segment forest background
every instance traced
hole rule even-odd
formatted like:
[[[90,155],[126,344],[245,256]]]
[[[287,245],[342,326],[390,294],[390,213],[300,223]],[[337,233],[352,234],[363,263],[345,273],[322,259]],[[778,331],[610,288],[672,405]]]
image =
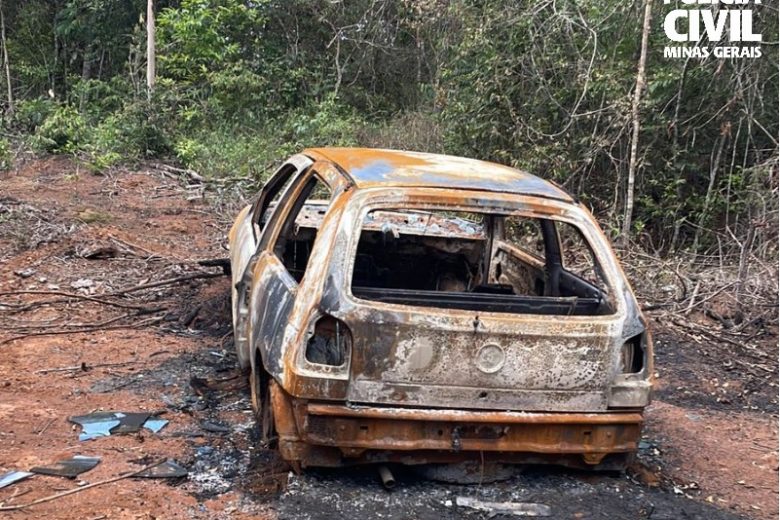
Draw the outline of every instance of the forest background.
[[[648,280],[653,285],[673,283],[678,300],[689,297],[703,269],[717,269],[718,283],[752,295],[768,282],[776,302],[778,238],[778,16],[776,3],[711,8],[752,8],[754,31],[763,34],[762,58],[663,58],[663,47],[670,43],[661,26],[671,6],[659,1],[547,0],[532,2],[413,0],[158,0],[152,7],[156,27],[154,77],[147,77],[147,0],[1,0],[3,110],[0,167],[8,169],[25,154],[69,154],[94,175],[146,161],[162,161],[215,181],[259,185],[281,160],[307,146],[371,146],[464,155],[512,165],[557,182],[584,201],[625,255],[666,267],[669,280]],[[684,274],[694,265],[699,275]]]

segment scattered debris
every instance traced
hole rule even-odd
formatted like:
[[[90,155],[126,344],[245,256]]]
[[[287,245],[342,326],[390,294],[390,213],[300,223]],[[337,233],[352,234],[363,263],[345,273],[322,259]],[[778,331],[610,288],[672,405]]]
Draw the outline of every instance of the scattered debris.
[[[169,423],[168,420],[152,417],[144,421],[143,427],[153,432],[153,433],[157,433]]]
[[[190,381],[190,385],[197,394],[201,396],[205,395],[210,391],[228,391],[233,392],[247,387],[249,380],[239,372],[230,376],[221,378],[203,378],[195,376],[191,377]]]
[[[232,430],[229,427],[216,423],[208,421],[203,421],[200,425],[203,430],[214,433],[228,433]]]
[[[112,428],[117,426],[121,423],[113,412],[97,412],[87,415],[70,417],[68,421],[78,424],[82,427],[82,431],[79,436],[80,441],[92,440],[99,437],[110,436]]]
[[[8,486],[12,484],[25,479],[33,475],[33,473],[22,471],[11,471],[0,476],[0,489]]]
[[[148,412],[95,412],[87,415],[69,417],[69,421],[80,425],[83,428],[78,440],[84,441],[116,434],[124,434],[135,433],[144,427],[155,433],[159,432],[162,428],[168,424],[167,420],[161,419]]]
[[[134,475],[135,478],[177,478],[186,477],[188,474],[188,470],[172,460],[167,460],[146,469]]]
[[[30,268],[26,268],[22,270],[18,270],[14,271],[14,274],[22,278],[28,278],[33,276],[36,272],[34,269]]]
[[[41,503],[48,502],[66,496],[77,493],[81,491],[117,481],[136,476],[153,467],[159,464],[159,461],[137,471],[124,473],[114,477],[78,487],[35,500],[26,504],[22,504],[9,506],[0,506],[0,511],[11,511],[24,509]]]
[[[551,515],[551,508],[547,505],[535,503],[513,502],[493,502],[483,501],[470,497],[466,497],[458,496],[455,503],[459,506],[488,512],[492,514],[505,514],[517,516],[523,516],[546,517]]]
[[[95,284],[94,280],[81,278],[75,281],[70,284],[71,288],[76,289],[85,289],[93,287]]]
[[[80,258],[95,260],[105,259],[117,257],[119,254],[118,248],[109,244],[89,244],[75,252]]]
[[[34,467],[30,471],[34,473],[55,476],[61,476],[70,478],[74,478],[80,474],[93,469],[101,461],[100,457],[93,457],[76,455],[69,459],[62,460],[47,466]]]
[[[111,434],[126,434],[138,432],[146,421],[151,415],[150,413],[138,412],[125,413],[123,412],[115,412],[116,417],[120,419],[120,424],[118,426],[111,429]]]

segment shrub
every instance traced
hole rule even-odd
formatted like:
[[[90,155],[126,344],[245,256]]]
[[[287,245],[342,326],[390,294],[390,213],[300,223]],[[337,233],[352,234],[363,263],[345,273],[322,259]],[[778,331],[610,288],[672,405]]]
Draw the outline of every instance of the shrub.
[[[274,137],[255,133],[247,134],[231,128],[220,128],[210,131],[203,131],[191,137],[181,137],[174,147],[177,158],[186,166],[208,177],[220,177],[253,179],[259,182],[264,181],[272,168],[276,166],[276,162],[292,152],[290,147]]]
[[[322,102],[318,103],[299,111],[295,111],[284,117],[283,124],[287,129],[289,140],[300,148],[316,146],[355,146],[357,142],[355,136],[356,129],[363,125],[364,121],[359,118],[354,109],[340,105],[335,99],[330,98]]]
[[[95,79],[80,79],[73,84],[68,96],[70,103],[74,106],[78,106],[80,111],[91,120],[99,120],[112,113],[122,109],[123,105],[131,98],[132,88],[122,76],[116,76],[107,81]]]
[[[444,149],[443,128],[435,114],[421,111],[400,113],[385,123],[375,123],[366,125],[357,131],[357,140],[361,146],[376,148],[385,148],[434,153],[443,153]]]
[[[74,153],[83,149],[88,139],[88,127],[84,119],[74,107],[67,105],[60,105],[51,112],[36,129],[32,142],[33,147],[41,151],[54,152]]]
[[[0,171],[6,171],[10,169],[13,165],[13,158],[10,143],[6,140],[0,137]]]
[[[112,150],[131,158],[155,156],[163,154],[170,151],[170,145],[158,118],[153,115],[153,111],[146,102],[138,102],[126,105],[120,110],[108,116],[98,127],[96,132],[95,145],[101,150]]]
[[[57,103],[50,99],[41,97],[27,100],[21,100],[17,102],[11,123],[11,126],[24,133],[33,133],[57,107]]]

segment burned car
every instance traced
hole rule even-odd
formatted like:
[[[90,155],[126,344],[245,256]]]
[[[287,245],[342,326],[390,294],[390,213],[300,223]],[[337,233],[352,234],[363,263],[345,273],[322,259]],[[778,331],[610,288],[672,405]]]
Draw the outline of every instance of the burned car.
[[[588,210],[558,186],[516,169],[481,161],[440,155],[385,150],[321,148],[294,155],[275,172],[251,205],[241,211],[230,233],[234,331],[239,365],[250,373],[253,407],[264,438],[278,439],[279,453],[296,468],[382,462],[413,464],[476,460],[515,463],[552,463],[589,468],[619,469],[636,449],[651,391],[652,347],[645,320],[613,252]]]

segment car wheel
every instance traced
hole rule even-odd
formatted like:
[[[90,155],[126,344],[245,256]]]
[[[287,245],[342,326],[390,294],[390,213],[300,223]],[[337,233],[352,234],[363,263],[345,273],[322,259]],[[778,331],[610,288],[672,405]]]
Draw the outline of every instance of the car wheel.
[[[258,432],[263,443],[269,446],[275,440],[276,436],[272,407],[270,401],[270,377],[263,367],[261,358],[258,353],[255,364],[252,368],[250,376],[250,382],[251,400]]]

